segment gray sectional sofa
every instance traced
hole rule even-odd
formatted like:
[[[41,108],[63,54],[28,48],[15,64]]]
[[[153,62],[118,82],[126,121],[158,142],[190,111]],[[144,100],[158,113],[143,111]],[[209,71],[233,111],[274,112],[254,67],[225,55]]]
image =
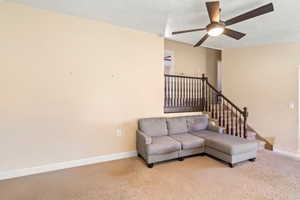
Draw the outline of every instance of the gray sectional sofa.
[[[256,141],[252,141],[242,138],[225,134],[223,132],[223,128],[217,126],[215,122],[209,119],[208,115],[198,115],[194,116],[190,116],[166,118],[147,118],[138,120],[137,141],[137,147],[138,155],[145,160],[149,168],[152,168],[154,163],[167,160],[176,159],[182,161],[184,157],[198,154],[202,155],[207,154],[227,162],[232,168],[236,163],[247,160],[255,161],[258,146]]]

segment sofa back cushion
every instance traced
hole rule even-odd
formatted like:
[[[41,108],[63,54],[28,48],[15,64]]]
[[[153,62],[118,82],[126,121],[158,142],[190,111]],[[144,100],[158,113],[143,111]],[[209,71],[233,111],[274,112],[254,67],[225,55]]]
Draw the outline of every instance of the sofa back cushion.
[[[187,121],[188,120],[184,117],[176,117],[172,118],[168,118],[167,120],[167,124],[168,130],[169,135],[172,135],[186,133],[188,132]]]
[[[201,115],[199,116],[192,116],[187,119],[188,129],[190,132],[194,132],[207,129],[208,125],[208,115]]]
[[[140,130],[146,134],[146,135],[151,136],[161,136],[168,135],[167,125],[166,123],[166,119],[164,118],[144,118],[146,119],[141,119],[138,121],[138,125],[139,129]]]

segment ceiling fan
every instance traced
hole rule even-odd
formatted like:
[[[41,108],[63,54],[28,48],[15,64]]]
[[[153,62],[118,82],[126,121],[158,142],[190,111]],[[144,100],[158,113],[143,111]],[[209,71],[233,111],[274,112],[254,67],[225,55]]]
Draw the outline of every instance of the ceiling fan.
[[[204,41],[208,39],[209,36],[215,37],[220,35],[223,34],[230,37],[235,39],[238,40],[245,36],[246,34],[228,28],[226,27],[249,19],[268,13],[274,11],[274,8],[272,3],[270,3],[240,15],[225,21],[220,20],[220,13],[221,11],[220,6],[220,2],[218,1],[213,1],[211,2],[206,2],[206,5],[208,13],[210,20],[210,24],[209,24],[204,28],[193,29],[180,31],[172,32],[173,35],[178,34],[185,33],[189,32],[202,31],[206,30],[207,32],[201,39],[199,42],[194,45],[194,47],[197,47],[201,45]]]

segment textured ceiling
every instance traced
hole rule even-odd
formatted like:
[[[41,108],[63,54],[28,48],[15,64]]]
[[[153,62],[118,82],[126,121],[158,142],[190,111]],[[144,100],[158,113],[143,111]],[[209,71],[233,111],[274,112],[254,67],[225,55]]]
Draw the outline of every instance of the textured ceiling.
[[[33,7],[46,9],[70,15],[80,16],[91,19],[105,21],[112,24],[124,26],[139,30],[158,34],[170,39],[187,43],[194,44],[200,39],[205,32],[186,33],[179,35],[173,36],[169,33],[176,30],[204,27],[210,22],[207,13],[205,5],[206,0],[6,0],[8,1],[21,3]],[[246,37],[238,41],[232,39],[225,36],[210,38],[202,45],[207,47],[220,49],[247,46],[275,43],[286,42],[300,41],[300,15],[298,14],[300,10],[300,0],[221,0],[221,10],[222,8],[221,18],[225,20],[270,2],[273,2],[275,11],[276,12],[270,13],[232,26],[230,27],[241,32],[247,33]]]

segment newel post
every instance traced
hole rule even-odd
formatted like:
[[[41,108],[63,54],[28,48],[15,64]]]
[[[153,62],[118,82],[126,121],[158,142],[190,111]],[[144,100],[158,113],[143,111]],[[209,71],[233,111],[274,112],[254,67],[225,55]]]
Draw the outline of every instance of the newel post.
[[[244,118],[244,138],[248,137],[247,136],[247,122],[248,112],[247,107],[244,107],[243,110],[244,110],[243,114]]]

